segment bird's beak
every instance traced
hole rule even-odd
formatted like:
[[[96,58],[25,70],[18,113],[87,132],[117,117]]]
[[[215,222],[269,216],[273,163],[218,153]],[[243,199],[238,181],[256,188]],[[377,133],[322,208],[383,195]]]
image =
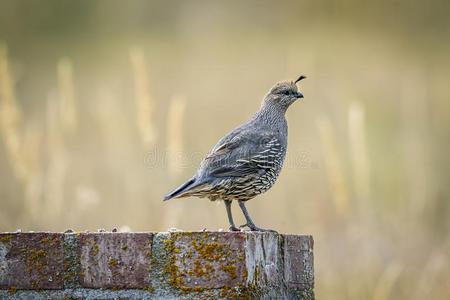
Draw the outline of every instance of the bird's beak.
[[[304,98],[304,95],[302,93],[298,92],[297,91],[297,96],[296,94],[297,98]]]

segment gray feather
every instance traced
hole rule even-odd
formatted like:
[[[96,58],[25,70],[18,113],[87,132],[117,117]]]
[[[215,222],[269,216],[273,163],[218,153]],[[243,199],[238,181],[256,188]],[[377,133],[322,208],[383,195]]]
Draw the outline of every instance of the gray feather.
[[[185,185],[182,190],[177,193],[177,197],[193,196],[202,197],[207,197],[212,200],[220,199],[227,200],[248,200],[269,189],[274,183],[281,171],[286,152],[288,128],[285,113],[288,107],[299,98],[303,97],[293,82],[282,82],[275,85],[264,98],[260,109],[252,118],[223,137],[212,149],[202,162],[193,181]]]

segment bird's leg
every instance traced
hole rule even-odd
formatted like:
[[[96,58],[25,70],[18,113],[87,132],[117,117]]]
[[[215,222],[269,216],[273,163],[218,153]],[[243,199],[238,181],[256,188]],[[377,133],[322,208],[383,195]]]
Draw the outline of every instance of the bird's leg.
[[[232,201],[230,200],[224,200],[224,201],[226,208],[228,218],[230,226],[229,229],[231,231],[239,231],[241,230],[237,228],[234,223],[232,215],[231,206]]]
[[[240,226],[240,227],[244,227],[247,226],[252,231],[272,232],[276,232],[275,230],[267,229],[260,228],[255,225],[250,216],[245,206],[245,202],[239,200],[238,202],[241,209],[244,215],[247,222],[245,225]]]

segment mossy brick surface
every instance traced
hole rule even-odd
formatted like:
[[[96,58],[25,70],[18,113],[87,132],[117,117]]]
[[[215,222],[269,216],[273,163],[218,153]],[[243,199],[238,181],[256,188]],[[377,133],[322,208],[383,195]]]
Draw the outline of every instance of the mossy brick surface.
[[[59,289],[63,288],[63,234],[57,233],[8,233],[4,234],[0,233],[0,289]]]
[[[8,233],[0,234],[0,299],[267,299],[298,299],[309,300],[314,299],[313,240],[311,236],[278,234],[269,232],[179,232],[144,233],[118,233],[112,232],[90,233]]]
[[[153,233],[88,233],[77,235],[80,261],[80,276],[81,286],[89,288],[148,288],[149,284],[149,276],[151,268],[152,246]]]
[[[245,284],[246,279],[245,252],[245,234],[241,233],[197,232],[189,233],[173,233],[167,245],[167,250],[171,252],[172,258],[172,264],[169,270],[171,283],[176,287],[195,290],[239,286]]]

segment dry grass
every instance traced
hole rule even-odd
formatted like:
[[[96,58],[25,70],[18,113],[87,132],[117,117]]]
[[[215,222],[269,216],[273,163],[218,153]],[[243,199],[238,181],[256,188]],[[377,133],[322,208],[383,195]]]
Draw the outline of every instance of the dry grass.
[[[183,146],[184,142],[184,135],[183,130],[185,122],[185,117],[186,101],[183,96],[175,95],[170,101],[167,119],[167,135],[166,133],[167,141],[167,169],[169,174],[175,178],[182,174],[185,167],[184,161],[185,157],[185,150]]]
[[[58,81],[61,104],[60,112],[62,125],[64,130],[71,134],[75,133],[77,126],[77,112],[73,74],[73,67],[72,63],[69,58],[63,58],[59,61],[57,70],[58,72]]]
[[[22,178],[26,176],[27,171],[21,154],[22,132],[22,120],[23,122],[22,112],[17,102],[14,89],[14,79],[11,73],[7,48],[5,44],[0,44],[0,113],[1,127],[0,127],[7,157],[14,171],[15,176]]]
[[[52,218],[57,218],[61,213],[64,206],[64,195],[65,181],[68,164],[68,160],[66,147],[64,141],[63,127],[60,116],[61,114],[60,109],[61,107],[56,99],[50,98],[47,100],[46,123],[46,152],[49,158],[48,161],[46,173],[45,188],[45,197],[43,205],[43,210],[45,214]]]
[[[348,128],[349,144],[352,169],[352,177],[354,184],[356,198],[363,203],[367,203],[370,199],[370,171],[367,151],[365,121],[365,113],[361,104],[355,102],[350,105],[348,115]]]
[[[143,51],[141,48],[135,47],[130,50],[130,57],[133,73],[136,110],[136,124],[143,144],[146,148],[153,146],[156,141],[157,136],[153,121],[155,107],[150,94],[150,90],[147,70],[148,66],[145,59]]]
[[[348,187],[345,181],[346,176],[345,175],[337,146],[335,137],[336,135],[329,120],[325,117],[321,117],[317,119],[317,124],[319,131],[319,136],[322,143],[322,147],[325,163],[326,172],[331,191],[334,207],[337,214],[342,215],[349,213],[349,202]]]

